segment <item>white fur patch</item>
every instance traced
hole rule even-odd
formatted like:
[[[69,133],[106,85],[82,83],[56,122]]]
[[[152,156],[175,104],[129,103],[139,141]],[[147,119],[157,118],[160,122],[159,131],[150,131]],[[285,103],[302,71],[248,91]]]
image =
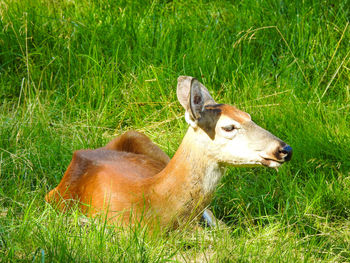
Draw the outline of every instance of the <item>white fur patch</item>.
[[[223,174],[222,167],[221,169],[217,163],[212,163],[207,167],[203,180],[203,190],[205,194],[208,194],[212,193],[215,189],[221,178]]]
[[[185,119],[186,121],[191,127],[196,128],[198,125],[196,120],[194,121],[192,120],[188,112],[186,110],[185,115]]]

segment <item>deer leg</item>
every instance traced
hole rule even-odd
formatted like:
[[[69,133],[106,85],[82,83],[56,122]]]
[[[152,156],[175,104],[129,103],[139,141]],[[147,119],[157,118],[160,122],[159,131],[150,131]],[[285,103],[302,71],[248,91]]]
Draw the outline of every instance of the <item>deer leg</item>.
[[[219,221],[208,208],[206,209],[205,209],[202,215],[200,222],[206,227],[215,227],[217,226],[217,222]]]

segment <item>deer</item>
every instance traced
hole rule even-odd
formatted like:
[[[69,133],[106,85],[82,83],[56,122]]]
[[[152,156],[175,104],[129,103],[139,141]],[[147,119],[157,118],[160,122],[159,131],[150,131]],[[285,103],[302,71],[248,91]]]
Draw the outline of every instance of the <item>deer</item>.
[[[171,229],[175,229],[191,220],[203,220],[210,226],[215,226],[216,219],[208,208],[216,188],[225,171],[225,166],[242,167],[262,166],[275,168],[292,159],[292,147],[253,122],[249,114],[231,105],[216,103],[205,86],[194,77],[186,76],[179,76],[177,86],[177,97],[185,112],[185,120],[190,125],[179,147],[171,159],[154,143],[144,134],[134,131],[129,131],[117,137],[101,148],[74,151],[71,162],[58,186],[49,192],[45,197],[48,203],[55,204],[58,209],[64,211],[76,202],[83,213],[90,217],[95,217],[102,214],[106,216],[107,220],[118,225],[131,225],[139,222],[152,226],[156,225]]]

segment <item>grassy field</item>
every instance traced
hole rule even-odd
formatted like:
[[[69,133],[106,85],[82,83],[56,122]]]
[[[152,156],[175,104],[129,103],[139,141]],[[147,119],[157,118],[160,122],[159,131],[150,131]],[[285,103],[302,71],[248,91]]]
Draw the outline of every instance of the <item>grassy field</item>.
[[[197,262],[335,262],[350,261],[350,14],[350,1],[336,1],[150,1],[65,0],[59,1],[25,0],[0,0],[0,261],[65,262],[154,262],[174,261]],[[212,93],[216,101],[235,105],[251,114],[253,120],[291,145],[294,150],[293,160],[276,171],[265,168],[243,169],[229,168],[219,187],[211,206],[215,215],[227,224],[228,229],[194,230],[189,227],[169,233],[150,233],[139,227],[117,231],[100,221],[84,221],[77,208],[65,215],[56,211],[44,201],[45,193],[57,185],[69,163],[74,150],[100,147],[119,134],[131,129],[144,132],[170,156],[174,154],[186,130],[182,108],[176,98],[176,80],[179,75],[196,76]]]

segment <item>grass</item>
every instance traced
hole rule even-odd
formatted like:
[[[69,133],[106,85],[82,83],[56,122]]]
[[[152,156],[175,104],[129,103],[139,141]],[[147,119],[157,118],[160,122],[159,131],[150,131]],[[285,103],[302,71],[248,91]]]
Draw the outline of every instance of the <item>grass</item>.
[[[28,261],[37,262],[84,262],[93,261],[156,262],[173,261],[204,262],[277,262],[323,261],[330,262],[350,261],[350,66],[350,5],[349,1],[217,1],[85,1],[0,0],[0,259],[4,262]],[[59,213],[43,201],[45,193],[57,185],[70,161],[73,150],[100,147],[117,135],[130,129],[142,131],[172,157],[186,130],[182,109],[175,96],[176,78],[180,75],[194,75],[207,86],[217,101],[232,104],[250,113],[254,120],[294,147],[293,160],[276,171],[263,168],[249,169],[229,169],[218,189],[212,204],[213,212],[228,225],[228,229],[196,230],[185,228],[169,233],[151,233],[139,227],[118,232],[100,220],[85,220],[76,208],[66,214]]]

